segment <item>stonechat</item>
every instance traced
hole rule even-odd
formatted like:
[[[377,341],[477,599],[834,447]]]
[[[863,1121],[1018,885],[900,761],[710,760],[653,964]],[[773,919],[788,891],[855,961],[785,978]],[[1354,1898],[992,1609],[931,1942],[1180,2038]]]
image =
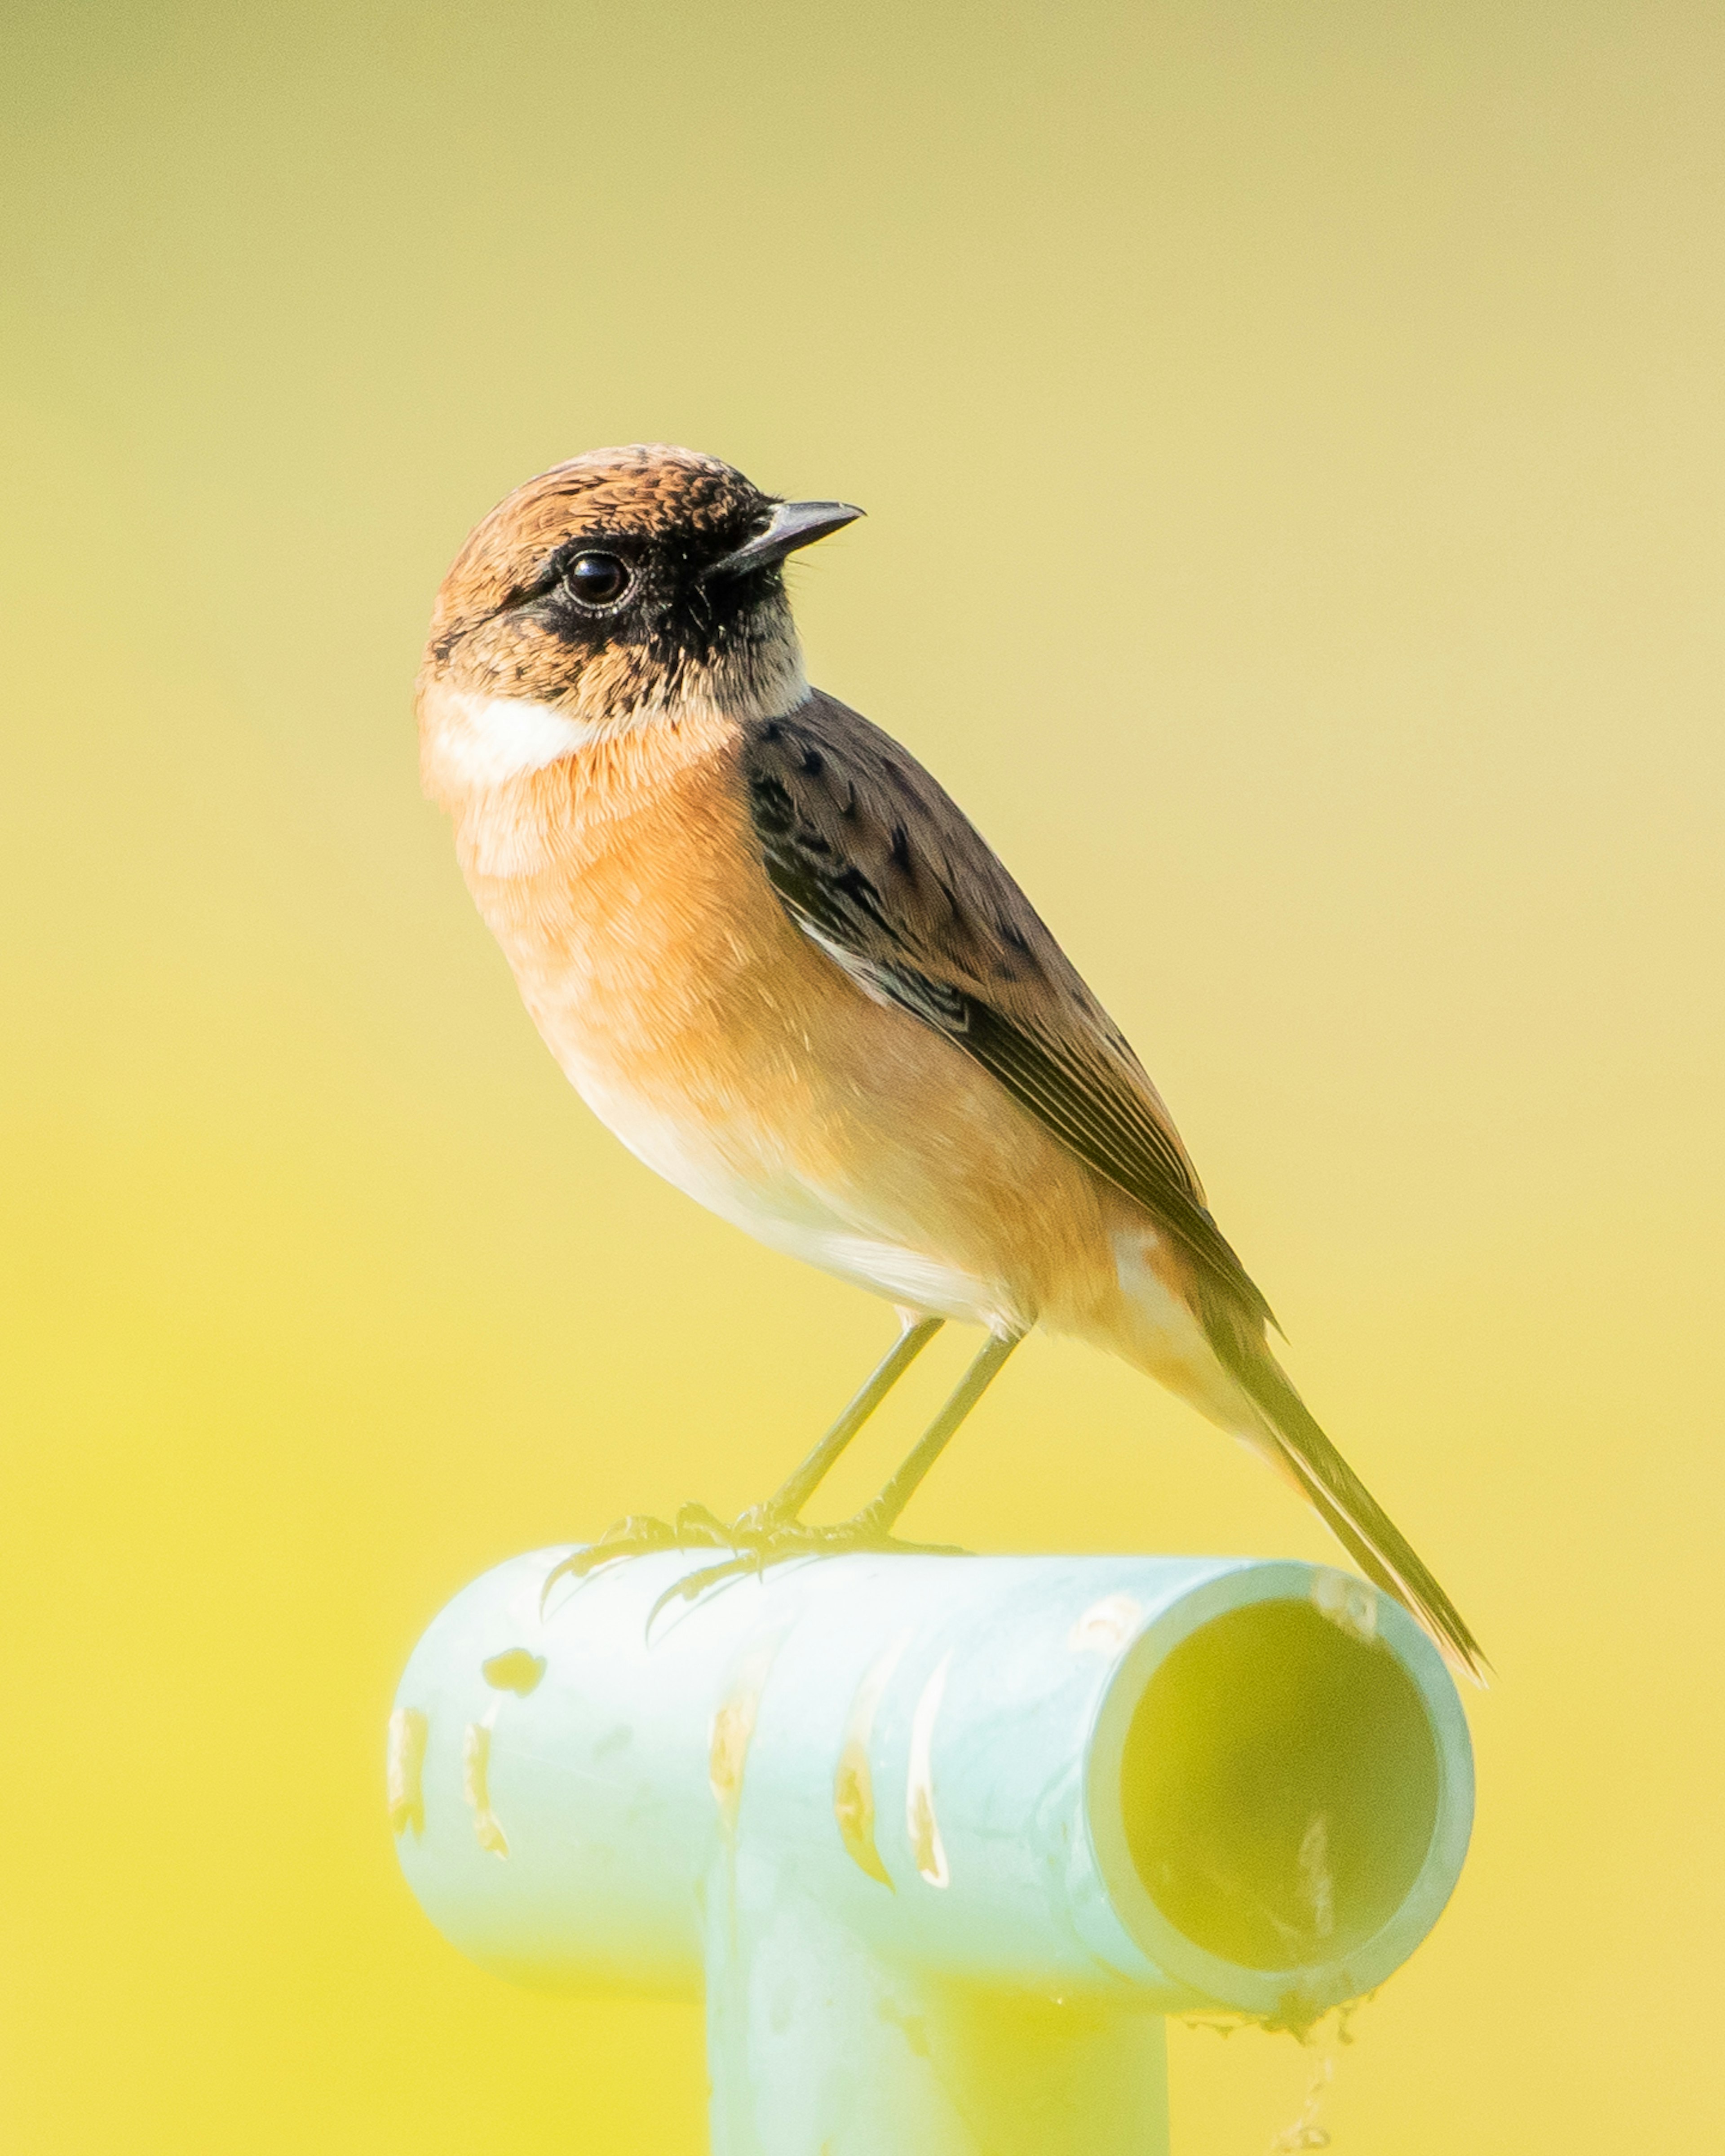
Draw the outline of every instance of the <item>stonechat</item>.
[[[1267,1344],[1271,1311],[1216,1224],[1170,1114],[1131,1048],[992,850],[936,780],[891,737],[809,682],[783,583],[784,559],[862,514],[845,503],[777,499],[718,459],[665,446],[592,451],[526,482],[475,526],[440,587],[417,689],[424,783],[453,819],[460,867],[544,1040],[583,1100],[643,1162],[752,1235],[885,1297],[901,1314],[899,1338],[844,1414],[773,1499],[730,1526],[691,1506],[672,1527],[632,1518],[574,1563],[576,1569],[675,1540],[732,1548],[752,1563],[803,1551],[884,1546],[913,1490],[1019,1341],[1034,1325],[1082,1337],[1126,1358],[1261,1455],[1308,1500],[1368,1577],[1412,1609],[1463,1668],[1481,1673],[1481,1650],[1442,1588],[1319,1427]],[[852,1522],[814,1527],[800,1517],[824,1473],[928,1340],[949,1319],[980,1325],[988,1337],[957,1391],[880,1496]]]

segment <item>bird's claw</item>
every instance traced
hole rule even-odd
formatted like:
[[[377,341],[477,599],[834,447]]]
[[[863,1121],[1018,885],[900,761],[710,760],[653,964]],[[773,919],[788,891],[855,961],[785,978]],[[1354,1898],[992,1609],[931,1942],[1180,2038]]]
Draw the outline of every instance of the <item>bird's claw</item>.
[[[874,1505],[846,1521],[816,1526],[757,1507],[741,1516],[723,1535],[733,1554],[719,1563],[699,1568],[675,1582],[658,1597],[648,1618],[649,1630],[661,1611],[675,1601],[692,1602],[710,1589],[745,1573],[763,1574],[768,1566],[798,1558],[819,1558],[859,1553],[901,1554],[958,1555],[965,1553],[953,1546],[918,1544],[896,1540],[883,1525]]]
[[[553,1585],[566,1575],[583,1579],[605,1566],[629,1558],[680,1548],[732,1548],[728,1529],[709,1509],[696,1503],[682,1507],[672,1523],[646,1515],[628,1515],[614,1522],[594,1542],[561,1560],[547,1575],[542,1587],[541,1609]]]
[[[773,1512],[770,1506],[753,1506],[727,1526],[706,1506],[685,1504],[670,1523],[646,1515],[630,1515],[614,1523],[594,1543],[563,1558],[548,1573],[542,1587],[541,1609],[553,1585],[565,1575],[581,1579],[623,1559],[678,1548],[722,1548],[729,1556],[677,1579],[659,1596],[648,1616],[648,1627],[672,1601],[692,1602],[709,1589],[742,1573],[763,1573],[768,1566],[797,1558],[833,1556],[854,1553],[955,1555],[963,1553],[952,1547],[899,1542],[882,1526],[876,1507],[871,1505],[849,1520],[817,1526]]]

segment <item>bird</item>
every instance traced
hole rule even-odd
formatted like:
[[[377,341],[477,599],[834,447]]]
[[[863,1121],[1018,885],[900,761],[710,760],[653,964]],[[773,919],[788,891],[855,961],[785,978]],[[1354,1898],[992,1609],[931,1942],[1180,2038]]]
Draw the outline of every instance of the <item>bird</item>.
[[[784,581],[788,557],[860,517],[852,504],[774,495],[718,458],[660,444],[584,453],[516,487],[472,529],[438,590],[415,694],[424,789],[451,819],[460,870],[548,1049],[586,1104],[641,1162],[757,1240],[879,1296],[897,1312],[898,1335],[850,1404],[772,1497],[728,1525],[696,1505],[670,1523],[632,1515],[567,1563],[578,1571],[676,1543],[732,1552],[695,1583],[799,1553],[902,1548],[892,1532],[915,1490],[1019,1342],[1036,1326],[1117,1354],[1261,1456],[1312,1507],[1368,1578],[1416,1615],[1455,1666],[1484,1682],[1485,1656],[1447,1594],[1316,1421],[1271,1348],[1271,1309],[1219,1227],[1171,1115],[1135,1053],[995,854],[939,783],[893,737],[809,680]],[[979,1325],[987,1337],[951,1397],[880,1494],[850,1521],[814,1525],[802,1514],[834,1460],[945,1322]]]

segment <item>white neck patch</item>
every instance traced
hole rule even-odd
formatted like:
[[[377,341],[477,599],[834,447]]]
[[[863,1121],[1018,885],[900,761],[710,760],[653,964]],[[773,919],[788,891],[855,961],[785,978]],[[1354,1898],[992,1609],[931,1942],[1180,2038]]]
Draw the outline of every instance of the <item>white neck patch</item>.
[[[685,690],[674,706],[653,697],[635,706],[624,717],[596,718],[527,698],[488,696],[440,682],[421,690],[422,771],[432,794],[499,788],[598,744],[649,728],[660,721],[712,721],[722,710],[740,721],[782,716],[805,701],[809,692],[797,641],[788,634],[768,665],[710,681],[699,691]],[[715,689],[723,701],[715,706]]]
[[[448,776],[468,786],[495,787],[529,773],[539,770],[599,740],[602,730],[592,723],[531,700],[485,698],[454,691],[442,697],[433,752]]]

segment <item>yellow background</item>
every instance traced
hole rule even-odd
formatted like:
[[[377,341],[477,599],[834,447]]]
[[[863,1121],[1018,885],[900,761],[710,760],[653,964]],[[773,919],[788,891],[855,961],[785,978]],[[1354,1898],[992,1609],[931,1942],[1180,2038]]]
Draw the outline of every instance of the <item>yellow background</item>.
[[[885,1310],[743,1240],[633,1163],[570,1096],[529,1025],[416,786],[408,687],[435,583],[470,522],[521,478],[587,445],[658,437],[723,454],[770,487],[860,501],[870,519],[797,566],[812,675],[911,743],[1003,851],[1163,1082],[1230,1234],[1281,1312],[1307,1395],[1477,1626],[1502,1675],[1473,1712],[1482,1797],[1470,1870],[1431,1943],[1358,2020],[1324,2115],[1337,2150],[1378,2156],[1697,2150],[1720,2145],[1722,1446],[1721,488],[1725,477],[1725,14],[1712,3],[1104,4],[113,5],[36,3],[5,27],[0,424],[3,516],[4,1543],[0,1581],[0,2144],[34,2152],[584,2149],[687,2156],[701,2147],[703,2074],[693,2008],[536,2001],[473,1973],[427,1927],[399,1882],[381,1805],[381,1732],[398,1668],[432,1612],[492,1561],[632,1509],[761,1496],[888,1337]],[[915,1527],[978,1546],[1330,1553],[1322,1532],[1268,1476],[1122,1367],[1034,1342],[916,1502]],[[1173,2033],[1179,2156],[1259,2156],[1297,2110],[1311,2065],[1288,2038]],[[834,1495],[860,1496],[970,1345],[949,1336]]]

